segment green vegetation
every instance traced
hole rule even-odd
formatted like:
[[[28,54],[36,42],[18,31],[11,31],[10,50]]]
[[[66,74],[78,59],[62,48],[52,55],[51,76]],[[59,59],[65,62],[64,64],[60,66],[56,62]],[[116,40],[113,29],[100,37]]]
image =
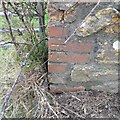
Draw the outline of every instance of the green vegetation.
[[[28,57],[27,63],[22,72],[17,85],[15,87],[11,97],[10,100],[9,104],[6,111],[5,116],[6,117],[10,118],[11,117],[33,117],[33,114],[37,108],[35,107],[37,102],[39,89],[40,89],[40,87],[34,85],[38,84],[42,84],[39,82],[41,82],[47,71],[45,71],[48,57],[47,42],[47,36],[43,33],[36,32],[35,33],[34,28],[39,28],[39,18],[28,16],[24,16],[24,22],[17,16],[8,16],[12,28],[15,29],[24,29],[26,30],[21,32],[23,33],[20,36],[19,31],[11,31],[13,32],[14,42],[18,43],[16,47],[12,45],[8,47],[7,45],[5,46],[0,46],[0,62],[1,60],[0,69],[0,111],[2,106],[2,105],[7,93],[8,93],[16,78],[19,72],[21,64],[25,61],[26,57],[26,56],[31,50],[34,46],[34,48],[30,54],[29,59]],[[0,34],[0,40],[2,41],[9,42],[13,42],[13,40],[11,37],[10,33],[6,33]],[[8,24],[5,18],[5,17],[0,16],[0,29],[9,29]],[[27,13],[29,7],[28,6],[32,7],[31,6],[28,2],[28,4],[21,3],[17,4],[12,3],[14,7],[18,8],[17,5],[24,7],[24,8]],[[44,21],[47,26],[48,22],[48,13],[46,8],[45,10],[46,14],[45,15],[45,21]],[[38,67],[38,71],[32,72]],[[35,3],[31,3],[31,4],[35,5],[37,4]],[[45,32],[47,32],[47,28],[46,27]],[[21,13],[25,11],[20,11],[19,11]],[[29,29],[26,29],[26,25],[27,27]],[[24,44],[19,44],[19,43],[23,43]],[[7,8],[7,4],[5,4],[6,6]],[[11,9],[9,5],[10,11]],[[40,96],[38,97],[42,99]],[[35,8],[30,8],[33,9]],[[32,109],[34,108],[35,110]]]
[[[12,17],[13,16],[9,17],[11,23],[11,27],[16,29],[17,28],[22,28],[23,24],[19,19],[20,18],[16,16]],[[0,28],[4,28],[4,29],[8,28],[8,25],[5,18],[6,17],[0,16]],[[39,27],[39,23],[38,18],[34,18],[30,21],[28,22],[32,25],[33,25],[34,28],[38,28]]]
[[[47,44],[46,39],[40,43],[38,42],[42,40],[41,35],[43,34],[39,33],[34,33],[36,32],[32,29],[35,28],[39,28],[39,19],[36,17],[32,17],[31,19],[31,16],[25,16],[24,20],[28,20],[25,22],[27,22],[26,26],[30,29],[30,33],[29,34],[28,30],[22,32],[23,36],[19,35],[18,31],[14,31],[13,34],[13,35],[15,38],[15,42],[23,42],[31,44],[32,45],[22,45],[23,56],[22,54],[22,56],[18,56],[17,60],[24,59],[21,61],[24,61],[26,55],[23,53],[28,53],[32,47],[36,44],[37,44],[34,51],[32,51],[32,52],[29,59],[33,62],[28,62],[32,64],[30,66],[34,65],[38,63],[38,64],[42,64],[46,59],[47,61],[47,55],[48,57],[47,50]],[[25,29],[25,28],[24,24],[25,25],[21,19],[17,16],[9,16],[10,24],[11,22],[11,27],[15,29],[12,30],[20,28],[21,29]],[[0,28],[8,29],[8,24],[5,18],[6,17],[0,16]],[[2,38],[3,41],[12,41],[10,34],[4,33],[3,37]],[[45,25],[47,26],[48,23],[48,13],[47,8],[46,6],[45,13],[45,17],[44,15],[45,21]],[[47,32],[47,27],[45,31]],[[20,49],[19,47],[18,49]],[[47,7],[47,4],[46,5]],[[19,58],[20,57],[22,58]]]

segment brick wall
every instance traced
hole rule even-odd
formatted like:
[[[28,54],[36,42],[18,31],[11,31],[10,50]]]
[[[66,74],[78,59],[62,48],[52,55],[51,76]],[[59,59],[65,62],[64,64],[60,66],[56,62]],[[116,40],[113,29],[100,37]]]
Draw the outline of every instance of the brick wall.
[[[90,11],[93,7],[96,4],[92,3],[88,4],[84,3],[80,3],[74,7],[70,10],[69,9],[72,5],[73,4],[69,4],[65,5],[65,3],[50,3],[49,6],[49,18],[50,18],[48,30],[48,36],[49,38],[48,43],[49,55],[48,70],[49,74],[48,77],[50,84],[50,88],[52,92],[71,91],[83,90],[88,89],[93,89],[110,91],[115,92],[117,91],[118,85],[117,81],[118,79],[118,70],[116,66],[116,63],[118,63],[118,59],[117,54],[119,53],[114,50],[112,45],[116,41],[118,37],[117,38],[118,33],[107,33],[106,34],[104,30],[99,31],[99,33],[92,34],[86,37],[80,37],[76,35],[73,35],[70,40],[65,44],[65,40],[69,37],[74,30]],[[108,6],[109,5],[105,4],[97,8],[96,12],[97,11]],[[108,86],[108,89],[106,89],[106,86]]]

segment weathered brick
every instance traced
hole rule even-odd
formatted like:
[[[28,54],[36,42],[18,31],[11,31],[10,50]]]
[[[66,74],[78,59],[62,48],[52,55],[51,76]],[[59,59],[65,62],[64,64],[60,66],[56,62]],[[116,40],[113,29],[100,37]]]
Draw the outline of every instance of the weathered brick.
[[[50,26],[48,28],[48,36],[51,37],[62,37],[60,38],[65,37],[66,37],[67,33],[67,31],[64,27],[60,27]]]
[[[89,62],[90,58],[91,57],[87,54],[83,54],[71,53],[57,52],[53,52],[49,53],[49,61],[54,62],[66,62],[70,63],[68,62],[73,63],[85,63]]]
[[[85,42],[87,41],[83,42],[76,42],[70,41],[65,44],[64,45],[64,40],[56,40],[50,39],[48,42],[49,49],[53,50],[57,50],[62,51],[60,50],[65,51],[69,51],[84,52],[91,52],[93,49],[93,43],[94,42],[90,41]]]
[[[48,70],[51,74],[51,72],[56,73],[62,73],[66,72],[66,64],[49,64],[48,66]]]
[[[56,75],[56,77],[54,76],[50,76],[49,74],[48,79],[50,83],[60,84],[58,83],[65,84],[66,82],[66,81],[65,77],[61,77]]]

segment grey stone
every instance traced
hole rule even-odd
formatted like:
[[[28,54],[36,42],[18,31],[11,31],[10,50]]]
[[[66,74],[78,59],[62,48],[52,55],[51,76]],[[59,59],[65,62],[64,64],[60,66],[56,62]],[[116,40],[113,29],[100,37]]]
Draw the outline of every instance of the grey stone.
[[[73,81],[86,81],[90,80],[90,79],[87,72],[84,71],[78,68],[77,68],[73,70],[71,74],[71,77]]]
[[[80,23],[80,27],[77,29],[76,33],[78,36],[82,36],[85,37],[97,32],[103,29],[104,28],[106,28],[111,25],[115,24],[115,22],[118,23],[116,20],[113,24],[113,15],[116,19],[120,19],[118,17],[119,11],[118,13],[117,9],[111,8],[104,8],[106,9],[99,10],[96,14],[95,16],[91,16],[87,17],[85,21],[81,24]]]
[[[113,81],[115,82],[107,82],[102,85],[93,86],[90,88],[94,90],[105,91],[115,93],[119,92],[118,91],[118,81]]]
[[[116,66],[112,67],[114,66],[110,65],[112,66],[108,65],[97,65],[93,64],[95,65],[76,65],[74,66],[72,71],[71,74],[71,80],[74,81],[80,82],[83,81],[83,82],[96,80],[102,81],[104,80],[108,81],[113,80],[111,81],[118,80],[118,67]]]
[[[75,65],[71,73],[71,79],[73,82],[77,82],[79,85],[79,83],[83,86],[88,90],[90,89],[104,91],[117,93],[118,91],[118,66],[113,65],[109,66],[111,65],[97,65],[99,64],[95,65],[96,64],[90,65],[91,64],[87,65],[87,64],[85,65]]]
[[[76,20],[75,16],[71,15],[70,16],[69,15],[65,21],[67,23],[72,23]]]
[[[51,4],[52,7],[58,10],[64,10],[64,11],[70,8],[68,7],[71,7],[73,5],[69,3],[64,3],[64,4],[60,2],[54,2],[54,4]]]

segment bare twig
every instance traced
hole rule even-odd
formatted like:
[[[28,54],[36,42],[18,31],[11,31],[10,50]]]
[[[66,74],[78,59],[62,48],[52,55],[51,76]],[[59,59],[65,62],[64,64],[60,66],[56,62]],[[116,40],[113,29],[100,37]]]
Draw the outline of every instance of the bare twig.
[[[81,102],[81,100],[77,97],[73,95],[71,96]]]
[[[44,2],[38,2],[38,7],[39,13],[38,11],[39,21],[39,26],[40,32],[44,33],[45,31],[45,29],[43,25],[45,24],[44,21]],[[42,27],[41,28],[41,26],[42,26]]]
[[[76,112],[75,112],[72,110],[61,105],[60,104],[61,107],[74,114],[75,115],[76,115],[81,118],[85,118],[81,115],[80,115]]]
[[[19,18],[23,23],[28,32],[31,34],[31,33],[28,27],[25,22],[23,15],[19,13],[17,9],[13,6],[11,2],[9,4],[15,12],[19,17]]]
[[[26,45],[30,45],[31,47],[32,44],[20,42],[2,42],[4,43],[0,43],[0,46],[3,46],[7,44],[19,44],[17,45],[21,44]],[[1,41],[0,40],[0,42],[1,42]]]
[[[13,35],[11,26],[10,21],[8,17],[5,5],[5,2],[2,2],[3,11],[7,22],[8,24],[9,29],[12,40],[14,42],[15,42],[15,37]],[[15,43],[14,44],[17,50],[17,45]]]
[[[81,23],[80,26],[82,25],[91,14],[96,8],[99,4],[100,2],[100,0],[99,0],[92,10],[90,12]],[[64,43],[66,44],[74,34],[75,34],[79,27],[77,27],[74,31],[67,39]]]

